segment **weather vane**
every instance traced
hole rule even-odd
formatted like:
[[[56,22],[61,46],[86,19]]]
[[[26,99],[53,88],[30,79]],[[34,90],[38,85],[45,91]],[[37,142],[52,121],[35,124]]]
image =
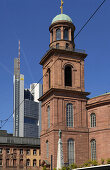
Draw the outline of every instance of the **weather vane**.
[[[61,7],[60,5],[61,10],[61,14],[63,14],[63,4],[64,4],[63,0],[61,0]]]

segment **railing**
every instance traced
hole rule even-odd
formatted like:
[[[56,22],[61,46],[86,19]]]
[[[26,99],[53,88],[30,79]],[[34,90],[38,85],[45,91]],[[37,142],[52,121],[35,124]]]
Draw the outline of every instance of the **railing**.
[[[50,49],[59,49],[69,51],[75,52],[82,53],[86,54],[85,50],[72,48],[63,46],[51,46]]]

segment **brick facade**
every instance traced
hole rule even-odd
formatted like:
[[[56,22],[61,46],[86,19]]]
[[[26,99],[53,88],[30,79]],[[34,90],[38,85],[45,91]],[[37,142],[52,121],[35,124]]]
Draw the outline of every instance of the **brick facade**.
[[[61,35],[62,39],[59,41],[54,41],[50,43],[50,49],[41,60],[40,64],[43,65],[43,95],[40,99],[42,102],[42,121],[41,144],[41,161],[46,160],[51,163],[51,154],[53,157],[53,167],[56,167],[57,161],[57,154],[58,136],[58,132],[60,128],[62,131],[62,140],[63,144],[64,162],[68,164],[68,140],[73,138],[74,142],[74,146],[75,152],[74,159],[77,164],[81,164],[86,161],[89,157],[88,150],[89,150],[88,143],[88,124],[86,106],[87,99],[86,97],[89,93],[85,92],[84,83],[84,60],[87,56],[84,52],[75,51],[74,46],[74,42],[72,42],[72,38],[70,38],[71,32],[75,30],[74,24],[68,22],[64,22],[61,21],[50,26],[50,32],[52,29],[54,33],[56,29],[60,27],[61,29]],[[66,107],[69,102],[73,105],[74,116],[73,119],[73,127],[67,127],[66,118]],[[66,66],[71,66],[71,76],[72,82],[71,86],[65,86],[65,70]],[[65,26],[69,27],[69,41],[63,41],[63,30]],[[48,127],[48,105],[50,108],[50,127]],[[48,141],[49,158],[46,152],[47,143]],[[70,48],[65,49],[65,44],[68,43]],[[59,49],[55,48],[55,44],[59,43]],[[53,33],[53,38],[55,36]],[[50,71],[47,70],[50,69]]]
[[[84,81],[84,61],[87,55],[84,51],[80,51],[75,49],[74,40],[71,35],[74,35],[75,27],[71,22],[67,21],[60,21],[62,20],[52,23],[49,29],[50,31],[50,48],[47,53],[43,57],[40,63],[43,67],[43,96],[38,100],[42,101],[42,121],[41,144],[41,161],[46,160],[51,164],[51,154],[53,157],[53,168],[56,167],[57,163],[58,134],[59,129],[61,129],[62,133],[63,150],[64,158],[64,163],[68,163],[68,140],[73,138],[74,144],[74,162],[78,165],[80,165],[92,158],[91,153],[91,140],[95,139],[96,143],[96,148],[93,150],[96,155],[96,159],[100,162],[102,158],[106,159],[109,158],[110,149],[109,144],[110,146],[109,138],[110,140],[110,111],[110,94],[107,94],[90,99],[86,97],[90,94],[87,92],[85,92]],[[73,127],[67,127],[67,112],[66,108],[68,103],[71,103],[73,107]],[[71,66],[71,77],[72,83],[68,86],[65,85],[65,69],[67,66]],[[91,127],[91,113],[94,113],[96,117],[96,122],[95,127]],[[56,37],[57,35],[56,33],[57,29],[61,29],[61,39],[58,41]],[[68,40],[64,40],[64,32],[65,26],[68,30]],[[48,108],[49,107],[50,111],[48,114]]]
[[[101,159],[108,160],[106,159],[110,158],[110,146],[109,148],[110,142],[110,94],[108,93],[105,94],[88,100],[87,106],[88,114],[88,119],[89,137],[89,156],[91,159],[91,150],[90,141],[93,139],[97,140],[96,141],[96,160],[97,158],[98,162],[101,162]],[[92,113],[95,113],[96,117],[96,127],[91,127],[90,117]]]

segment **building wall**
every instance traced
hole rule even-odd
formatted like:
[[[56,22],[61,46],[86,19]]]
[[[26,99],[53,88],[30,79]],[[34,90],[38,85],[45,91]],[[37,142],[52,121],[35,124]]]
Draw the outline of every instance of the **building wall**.
[[[34,97],[34,101],[39,103],[39,113],[38,111],[39,115],[39,120],[38,124],[39,128],[39,132],[38,136],[40,137],[41,129],[41,101],[37,100],[42,96],[43,92],[43,89],[42,84],[38,83],[34,83],[30,85],[30,90],[32,94]]]
[[[20,97],[19,106],[19,137],[24,137],[24,75],[20,74],[20,94],[19,99]]]
[[[92,139],[95,139],[96,141],[96,159],[99,161],[97,162],[101,162],[101,159],[107,160],[110,156],[110,146],[109,148],[110,143],[109,138],[110,140],[110,94],[108,93],[88,100],[87,106],[88,114],[88,118],[89,136],[89,158],[91,158],[91,147],[90,143]],[[91,127],[91,114],[94,113],[95,113],[96,117],[96,127]]]
[[[33,137],[38,138],[39,136],[38,137],[39,131],[38,121],[39,117],[39,103],[37,103],[37,102],[26,99],[24,101],[24,137]]]
[[[40,155],[40,149],[32,148],[31,150],[30,148],[30,153],[26,155],[26,159],[30,159],[30,166],[33,167],[33,160],[37,159],[36,160],[36,166],[39,167],[40,165],[41,156]],[[34,156],[33,151],[34,150],[36,150],[36,154]]]
[[[28,167],[33,167],[33,160],[36,159],[37,163],[36,167],[39,167],[40,156],[39,153],[39,149],[35,148],[25,147],[22,146],[18,148],[19,147],[11,146],[6,146],[0,145],[0,149],[2,149],[2,153],[0,153],[0,159],[2,159],[2,167],[4,168],[8,167],[25,168],[27,167],[26,162],[27,159],[30,159],[30,166]],[[37,150],[37,154],[33,156],[33,149],[36,149]],[[30,149],[31,151],[31,155],[27,155],[27,150]],[[20,154],[20,149],[23,149],[23,154]],[[23,160],[23,164],[20,164],[20,160]],[[7,153],[7,149],[9,149],[9,153]]]
[[[50,57],[52,58],[47,59],[43,66],[43,94],[49,90],[49,83],[48,81],[49,77],[48,72],[48,68],[50,68],[50,80],[51,88],[65,88],[64,77],[64,69],[66,64],[71,65],[72,67],[72,87],[68,87],[68,89],[75,90],[84,91],[84,60],[80,61],[80,57],[76,55],[77,56],[73,57],[75,55],[73,54],[69,56],[69,54],[65,52],[64,54],[55,53],[55,54]],[[78,57],[78,59],[75,58]]]

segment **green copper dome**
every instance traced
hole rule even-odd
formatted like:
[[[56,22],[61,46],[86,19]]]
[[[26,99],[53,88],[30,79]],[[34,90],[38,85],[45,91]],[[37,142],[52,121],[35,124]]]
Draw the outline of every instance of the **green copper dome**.
[[[62,14],[60,14],[55,17],[54,18],[52,21],[52,24],[57,21],[63,20],[66,21],[72,22],[72,20],[68,15]]]

